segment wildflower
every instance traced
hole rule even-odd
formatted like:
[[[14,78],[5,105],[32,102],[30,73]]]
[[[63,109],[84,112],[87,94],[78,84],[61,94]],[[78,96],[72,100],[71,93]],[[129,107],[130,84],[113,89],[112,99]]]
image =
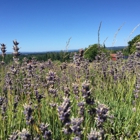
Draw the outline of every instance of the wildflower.
[[[54,96],[52,97],[56,97],[57,95],[58,90],[51,87],[48,89],[48,93],[52,95]]]
[[[70,117],[69,119],[70,115],[70,110],[71,112],[70,103],[70,99],[68,97],[64,97],[63,100],[64,100],[62,104],[63,105],[58,106],[57,111],[58,109],[59,119],[63,122],[61,123],[66,124],[68,122],[70,122]]]
[[[63,88],[65,96],[68,96],[69,98],[70,92],[69,94],[70,90],[68,86],[66,86],[65,88],[64,86],[64,90]]]
[[[62,63],[62,65],[60,65],[61,70],[63,70],[67,68],[67,64],[65,63],[66,62]]]
[[[44,139],[47,140],[51,140],[51,138],[52,134],[50,130],[48,130],[48,128],[49,124],[45,123],[47,124],[41,123],[40,125],[40,129]]]
[[[72,86],[74,94],[78,95],[79,93],[79,85],[76,83],[72,83]]]
[[[66,135],[73,133],[72,132],[71,128],[70,127],[69,128],[70,124],[69,122],[69,127],[68,125],[62,128],[62,132]]]
[[[70,127],[73,133],[77,136],[81,136],[82,134],[82,129],[80,125],[82,124],[83,120],[82,116],[81,118],[76,118],[72,117],[71,120],[71,126]]]
[[[6,53],[6,48],[5,44],[1,44],[1,48],[3,60],[2,59],[1,64],[4,65],[5,64],[4,59],[4,58],[6,54],[5,51]]]
[[[39,93],[36,87],[35,87],[34,91],[35,95],[36,98],[39,103],[40,103],[42,98],[44,98],[44,95]]]
[[[0,96],[0,105],[2,105],[4,101],[5,97]]]
[[[79,110],[78,108],[78,113],[81,117],[82,116],[84,115],[85,107],[84,109],[85,105],[85,102],[79,102],[78,104]]]
[[[26,119],[26,123],[29,124],[33,124],[34,120],[32,114],[33,110],[31,106],[32,105],[29,105],[25,104],[24,107],[24,112]]]
[[[19,49],[18,44],[19,44],[15,39],[13,42],[14,46],[13,47],[14,52],[13,53],[13,58],[14,62],[18,64],[19,59],[18,58],[19,54],[20,56]]]
[[[56,73],[52,71],[49,71],[48,75],[46,77],[47,80],[51,81],[55,81],[56,75]]]
[[[26,68],[27,70],[31,70],[32,68],[31,64],[27,64]]]
[[[74,140],[81,140],[81,138],[77,136],[72,139]]]
[[[70,127],[70,110],[71,112],[70,103],[70,98],[69,100],[68,96],[64,97],[63,96],[63,100],[64,100],[62,104],[63,105],[58,106],[57,110],[58,112],[59,118],[61,121],[63,125],[63,129],[61,130],[65,133],[63,134],[70,134],[72,131]]]
[[[40,64],[40,70],[46,69],[45,68],[44,64]]]
[[[19,135],[21,139],[22,140],[31,140],[31,134],[29,133],[30,132],[25,129],[25,128],[22,130],[23,131],[19,133]]]
[[[87,91],[89,91],[89,83],[86,81],[82,83],[82,88],[86,90]]]
[[[91,130],[87,137],[88,139],[89,140],[102,140],[101,134],[97,131],[96,130],[95,128],[94,131],[92,127]]]
[[[15,131],[17,132],[13,132],[9,137],[8,140],[18,140],[18,135],[19,131]]]
[[[107,118],[107,114],[109,109],[103,104],[99,104],[97,108],[96,109],[96,116],[95,120],[96,118],[96,122],[99,128],[100,127],[101,127],[103,123],[104,122],[105,122]]]
[[[48,86],[52,85],[52,87],[57,80],[56,72],[54,72],[50,70],[47,75],[46,78],[46,79]]]

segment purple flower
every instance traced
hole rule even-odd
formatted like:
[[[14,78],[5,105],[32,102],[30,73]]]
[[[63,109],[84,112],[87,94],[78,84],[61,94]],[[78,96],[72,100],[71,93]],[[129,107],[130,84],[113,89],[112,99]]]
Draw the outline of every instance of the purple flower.
[[[25,104],[24,107],[24,112],[26,119],[26,123],[29,124],[33,124],[34,120],[32,114],[33,110],[31,106],[32,105],[29,105]]]
[[[49,124],[45,123],[47,124],[41,123],[40,125],[40,129],[44,139],[47,140],[51,140],[51,138],[52,134],[50,130],[48,130],[48,128]]]
[[[25,129],[25,128],[22,130],[23,131],[19,133],[19,135],[21,139],[22,140],[31,140],[31,134],[29,133],[30,132]]]

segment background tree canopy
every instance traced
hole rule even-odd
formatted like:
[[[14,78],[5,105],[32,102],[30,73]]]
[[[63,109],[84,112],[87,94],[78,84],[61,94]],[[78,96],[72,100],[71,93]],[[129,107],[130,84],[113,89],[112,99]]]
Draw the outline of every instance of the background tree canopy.
[[[84,56],[84,58],[89,59],[91,61],[95,59],[95,57],[98,53],[98,44],[93,44],[95,45],[89,45],[89,47],[85,49]]]
[[[105,48],[105,45],[103,46],[100,45],[100,48],[98,48],[98,44],[92,44],[94,45],[89,45],[89,47],[85,49],[84,56],[84,58],[89,59],[91,61],[92,61],[96,58],[94,57],[101,52],[104,52],[105,53],[109,51]]]
[[[128,42],[128,46],[126,50],[127,50],[129,54],[131,54],[136,51],[136,43],[139,42],[140,42],[140,34],[136,36],[132,39],[132,40]]]

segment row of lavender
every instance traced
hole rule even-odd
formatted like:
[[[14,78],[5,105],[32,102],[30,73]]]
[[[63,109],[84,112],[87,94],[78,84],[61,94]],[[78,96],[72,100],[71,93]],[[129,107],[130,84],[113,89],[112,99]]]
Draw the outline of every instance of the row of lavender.
[[[118,60],[115,62],[112,61],[103,53],[97,56],[95,61],[91,64],[83,58],[84,51],[80,49],[79,54],[75,54],[73,63],[63,63],[60,65],[49,60],[46,62],[39,62],[33,57],[31,63],[27,63],[28,59],[24,58],[22,63],[17,62],[19,53],[18,42],[14,41],[14,63],[7,65],[1,65],[0,88],[0,104],[1,108],[0,113],[0,138],[3,139],[15,140],[20,139],[25,140],[39,140],[43,139],[48,140],[54,139],[57,140],[61,139],[86,140],[123,139],[138,139],[140,127],[138,123],[140,120],[136,115],[140,115],[139,102],[139,86],[140,82],[139,77],[139,62],[140,53],[139,51],[140,47],[138,43],[137,47],[138,51],[134,55],[129,56],[128,60],[123,60],[121,52],[117,52]],[[5,45],[2,44],[1,49],[4,57],[6,50]]]

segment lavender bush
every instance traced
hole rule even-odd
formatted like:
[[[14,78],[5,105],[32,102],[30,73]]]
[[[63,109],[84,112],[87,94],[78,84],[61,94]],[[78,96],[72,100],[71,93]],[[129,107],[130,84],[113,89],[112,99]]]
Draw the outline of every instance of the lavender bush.
[[[140,126],[139,121],[140,123],[140,94],[139,96],[140,88],[140,47],[138,42],[136,49],[138,50],[126,60],[123,59],[123,54],[120,52],[117,53],[117,61],[112,61],[104,53],[100,53],[96,58],[96,60],[89,64],[88,60],[83,58],[84,50],[80,49],[78,53],[74,54],[73,62],[67,63],[55,63],[49,59],[47,62],[40,62],[33,58],[29,64],[27,58],[24,58],[20,64],[18,60],[19,52],[18,42],[13,40],[14,46],[14,50],[13,54],[14,62],[4,66],[1,62],[0,73],[1,74],[0,81],[0,139],[5,140],[7,139],[12,140],[64,140],[106,140],[135,139],[139,139]],[[1,44],[1,48],[4,62],[6,48],[4,44]]]

